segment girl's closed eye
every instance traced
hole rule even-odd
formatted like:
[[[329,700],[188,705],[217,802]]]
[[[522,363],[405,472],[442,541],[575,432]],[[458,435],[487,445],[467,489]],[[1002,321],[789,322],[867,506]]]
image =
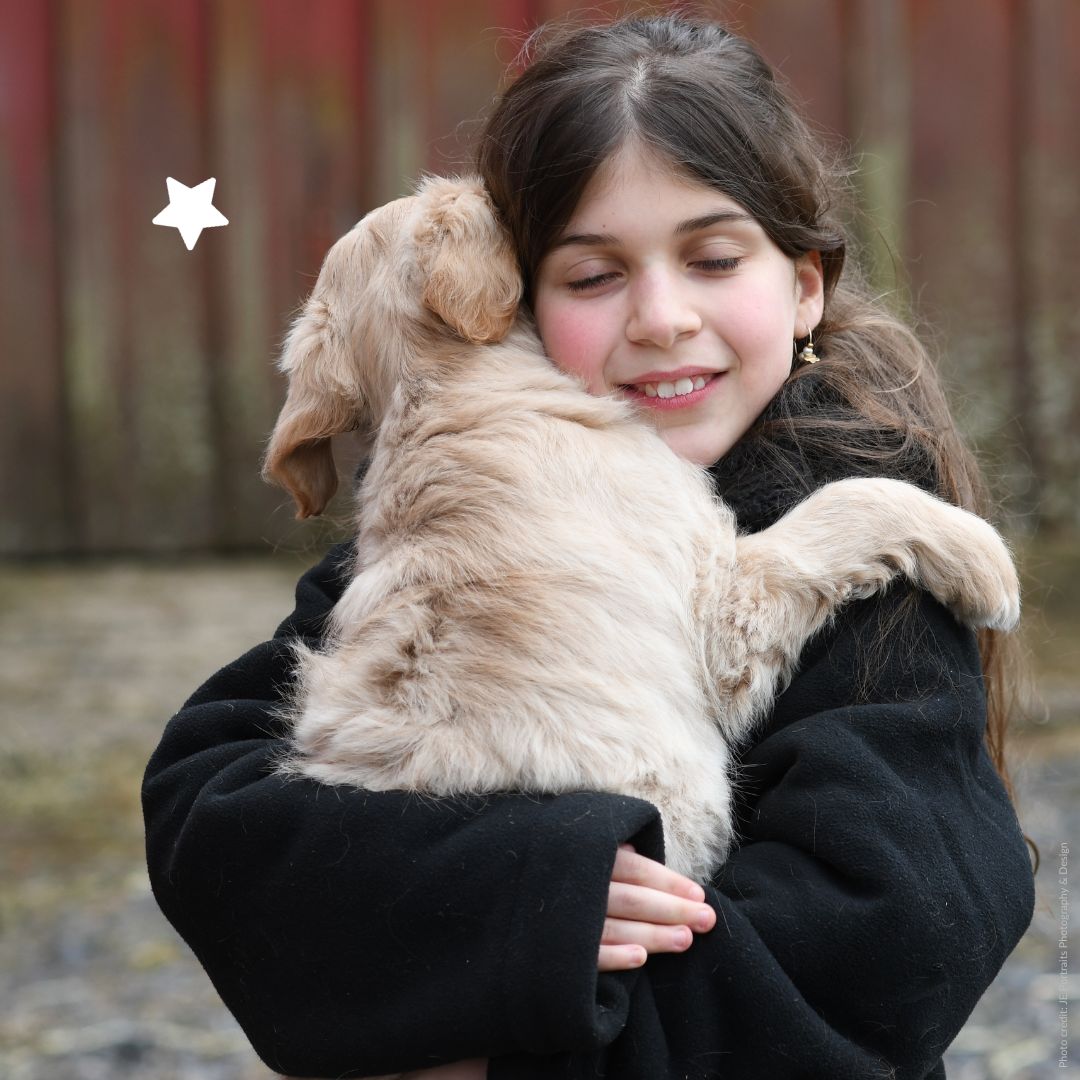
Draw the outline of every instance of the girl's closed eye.
[[[730,271],[736,269],[740,264],[742,260],[740,256],[729,256],[697,261],[691,265],[709,271]]]
[[[730,271],[737,269],[742,260],[740,256],[731,256],[694,261],[690,265],[695,268],[701,269],[707,272]],[[604,273],[568,282],[566,286],[569,291],[576,292],[585,291],[608,283],[619,275],[614,271],[609,271]]]
[[[608,272],[573,281],[567,283],[567,288],[571,291],[577,292],[582,291],[599,286],[606,283],[618,276],[614,271]]]

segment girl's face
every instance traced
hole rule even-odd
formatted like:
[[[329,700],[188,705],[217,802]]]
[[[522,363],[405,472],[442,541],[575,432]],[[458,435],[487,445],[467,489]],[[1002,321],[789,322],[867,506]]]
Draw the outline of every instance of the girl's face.
[[[805,336],[821,320],[824,281],[817,252],[794,260],[785,256],[741,205],[710,187],[678,177],[669,166],[633,147],[627,147],[603,164],[589,184],[562,235],[541,262],[534,287],[533,309],[547,355],[562,369],[581,378],[592,395],[614,392],[638,402],[668,445],[684,459],[709,466],[724,455],[756,419],[790,374],[794,339]]]

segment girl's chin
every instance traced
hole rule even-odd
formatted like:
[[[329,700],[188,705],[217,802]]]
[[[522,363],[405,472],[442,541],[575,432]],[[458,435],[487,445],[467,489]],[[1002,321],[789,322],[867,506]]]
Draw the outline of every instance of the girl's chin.
[[[725,455],[733,443],[715,431],[704,431],[675,427],[667,429],[660,427],[659,435],[672,451],[685,460],[708,468]]]

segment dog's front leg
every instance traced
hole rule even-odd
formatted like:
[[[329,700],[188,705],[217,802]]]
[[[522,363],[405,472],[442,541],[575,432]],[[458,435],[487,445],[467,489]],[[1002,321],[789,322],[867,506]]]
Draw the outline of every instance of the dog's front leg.
[[[900,575],[930,592],[939,601],[950,608],[959,620],[971,626],[1010,630],[1018,623],[1020,608],[1019,581],[1010,551],[1001,536],[987,521],[905,482],[883,478],[852,478],[825,485],[756,538],[767,546],[774,541],[783,548],[792,567],[809,577],[809,584],[829,600],[871,595]]]
[[[770,531],[741,537],[736,541],[734,559],[718,573],[705,573],[695,606],[701,628],[708,691],[716,718],[729,745],[737,746],[748,734],[755,721],[765,714],[779,688],[789,679],[805,643],[822,627],[852,590],[834,588],[834,579],[811,571],[803,562],[792,560],[783,536]]]
[[[789,677],[806,642],[826,624],[844,602],[876,593],[900,575],[925,588],[969,625],[1010,629],[1019,617],[1019,584],[1007,545],[987,522],[905,483],[896,480],[860,478],[835,482],[817,491],[765,531],[737,538],[733,561],[722,574],[705,575],[705,584],[726,578],[711,599],[703,594],[699,601],[709,674],[719,696],[718,711],[727,737],[737,742],[769,705],[779,684]]]

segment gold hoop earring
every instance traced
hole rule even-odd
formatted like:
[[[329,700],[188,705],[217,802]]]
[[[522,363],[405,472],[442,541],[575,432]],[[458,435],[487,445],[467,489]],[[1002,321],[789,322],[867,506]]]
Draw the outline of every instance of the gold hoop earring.
[[[799,354],[799,359],[805,363],[812,364],[819,362],[820,358],[815,354],[813,346],[812,330],[808,330],[808,336],[809,340]]]

